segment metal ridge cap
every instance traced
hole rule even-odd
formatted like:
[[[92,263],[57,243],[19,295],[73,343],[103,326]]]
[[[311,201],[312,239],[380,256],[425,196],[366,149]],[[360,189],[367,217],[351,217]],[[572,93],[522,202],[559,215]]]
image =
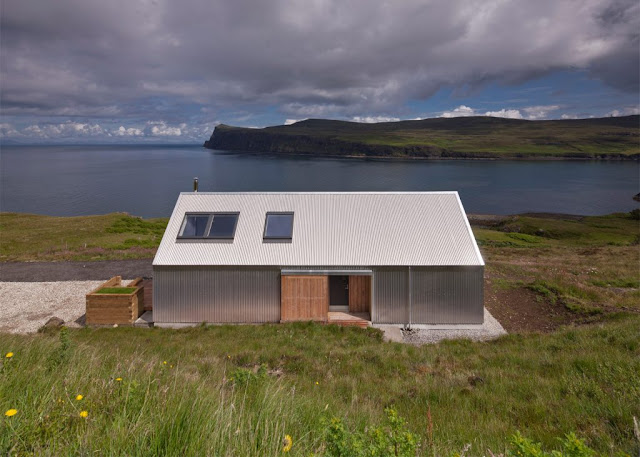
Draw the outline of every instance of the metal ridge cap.
[[[355,191],[351,192],[347,191],[290,191],[271,191],[223,192],[180,192],[180,195],[190,196],[195,195],[455,195],[459,194],[457,190],[450,191]]]

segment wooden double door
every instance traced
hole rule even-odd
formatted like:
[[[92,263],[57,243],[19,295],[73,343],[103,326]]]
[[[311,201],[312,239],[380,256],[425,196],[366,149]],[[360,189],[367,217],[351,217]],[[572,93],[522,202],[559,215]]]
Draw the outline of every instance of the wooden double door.
[[[371,276],[358,275],[342,276],[312,275],[283,275],[281,281],[281,322],[308,320],[327,321],[330,305],[344,306],[351,313],[369,313],[371,300]]]

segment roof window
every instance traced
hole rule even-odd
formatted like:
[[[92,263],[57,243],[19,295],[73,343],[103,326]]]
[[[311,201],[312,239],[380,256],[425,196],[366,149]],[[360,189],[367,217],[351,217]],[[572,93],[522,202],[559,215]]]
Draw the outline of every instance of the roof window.
[[[232,239],[234,238],[235,231],[239,215],[239,213],[214,213],[208,236],[211,238]]]
[[[266,217],[263,238],[264,241],[279,241],[284,242],[291,241],[292,237],[294,212],[267,212]]]
[[[180,239],[206,239],[233,240],[239,216],[239,213],[186,213],[178,237]]]

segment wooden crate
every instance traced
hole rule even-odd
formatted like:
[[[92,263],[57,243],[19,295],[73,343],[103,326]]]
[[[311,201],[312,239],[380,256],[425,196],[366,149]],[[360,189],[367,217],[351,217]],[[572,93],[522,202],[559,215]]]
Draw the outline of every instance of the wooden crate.
[[[122,285],[122,279],[119,275],[112,278],[93,291],[86,295],[86,323],[90,325],[111,325],[115,324],[122,325],[131,325],[142,314],[144,307],[144,291],[142,278],[137,278],[125,286]],[[106,287],[135,287],[136,290],[127,294],[99,294],[98,291]]]

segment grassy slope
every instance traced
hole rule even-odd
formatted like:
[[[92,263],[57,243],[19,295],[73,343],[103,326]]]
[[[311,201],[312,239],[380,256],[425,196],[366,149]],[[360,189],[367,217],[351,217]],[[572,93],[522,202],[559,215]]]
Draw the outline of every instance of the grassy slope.
[[[580,317],[624,309],[636,312],[640,311],[640,280],[638,266],[640,262],[640,222],[629,214],[614,214],[581,218],[571,217],[548,217],[514,216],[506,218],[496,226],[489,228],[476,226],[473,230],[487,264],[487,275],[492,283],[503,288],[524,288],[534,291],[543,299],[557,302]]]
[[[406,155],[405,148],[430,146],[445,151],[473,156],[518,157],[561,157],[618,154],[624,156],[640,153],[640,123],[638,115],[621,118],[586,119],[578,120],[530,121],[484,117],[457,118],[370,124],[312,119],[287,126],[278,126],[261,129],[247,129],[219,125],[220,130],[232,131],[250,137],[260,134],[278,135],[281,143],[287,143],[287,138],[299,147],[305,147],[299,139],[305,137],[337,140],[347,143],[386,146],[397,148],[392,155]],[[356,147],[352,155],[358,155]]]
[[[382,343],[378,332],[317,326],[313,324],[197,328],[183,331],[112,329],[71,331],[71,350],[64,350],[58,335],[0,335],[0,353],[12,351],[17,355],[0,370],[0,410],[20,409],[14,419],[0,418],[0,454],[13,447],[41,454],[46,444],[60,447],[51,454],[79,453],[84,450],[143,455],[160,453],[162,449],[200,456],[215,447],[221,455],[275,455],[286,432],[294,437],[293,455],[307,455],[322,448],[322,417],[343,416],[350,427],[360,429],[381,421],[383,406],[394,404],[424,442],[428,440],[426,416],[429,406],[434,420],[434,442],[439,454],[459,450],[471,442],[474,455],[489,448],[502,453],[505,437],[518,430],[552,448],[559,443],[553,438],[574,430],[605,455],[612,449],[634,449],[631,416],[640,416],[640,333],[638,268],[640,255],[638,220],[625,213],[596,218],[513,216],[474,229],[487,264],[488,286],[526,291],[597,324],[546,334],[512,335],[492,343],[451,342],[420,348]],[[144,221],[120,214],[85,218],[50,218],[42,216],[2,214],[2,258],[38,259],[85,258],[89,239],[100,257],[127,257],[140,254],[138,248],[110,249],[136,237],[158,244],[163,221]],[[263,363],[270,373],[245,387],[230,380]],[[27,230],[30,220],[51,228],[38,233]],[[61,243],[68,238],[68,249],[48,250],[47,242]],[[77,416],[81,406],[91,414],[86,422]],[[480,376],[485,381],[471,386],[469,376]],[[33,247],[29,236],[46,237]],[[78,393],[86,395],[81,404],[71,400]],[[122,375],[122,384],[113,380]]]
[[[68,217],[56,217],[16,213],[0,213],[0,261],[25,261],[98,260],[132,258],[147,258],[153,256],[169,219],[151,219],[145,220],[122,213],[118,213],[96,216]]]
[[[184,330],[92,329],[70,331],[70,345],[55,334],[19,335],[0,334],[0,351],[14,351],[13,360],[5,361],[0,376],[0,408],[19,410],[13,418],[0,417],[0,453],[5,454],[11,449],[42,455],[47,448],[52,455],[75,454],[162,455],[278,455],[285,433],[294,438],[293,456],[322,451],[322,418],[342,417],[352,430],[381,422],[383,406],[393,405],[409,423],[410,428],[425,444],[420,455],[430,455],[427,412],[432,411],[433,441],[438,456],[461,450],[469,442],[472,455],[504,450],[505,438],[517,430],[553,449],[559,446],[556,437],[573,430],[603,455],[612,455],[614,450],[634,451],[632,417],[640,414],[640,316],[619,316],[597,325],[542,335],[511,335],[490,343],[448,342],[435,346],[415,347],[381,341],[379,332],[319,325],[314,323],[252,326],[217,326]],[[262,364],[267,371],[246,383],[241,381]],[[90,414],[86,420],[77,416],[82,409]],[[473,385],[468,378],[476,376],[483,379]],[[73,400],[78,393],[85,396],[81,401]]]

